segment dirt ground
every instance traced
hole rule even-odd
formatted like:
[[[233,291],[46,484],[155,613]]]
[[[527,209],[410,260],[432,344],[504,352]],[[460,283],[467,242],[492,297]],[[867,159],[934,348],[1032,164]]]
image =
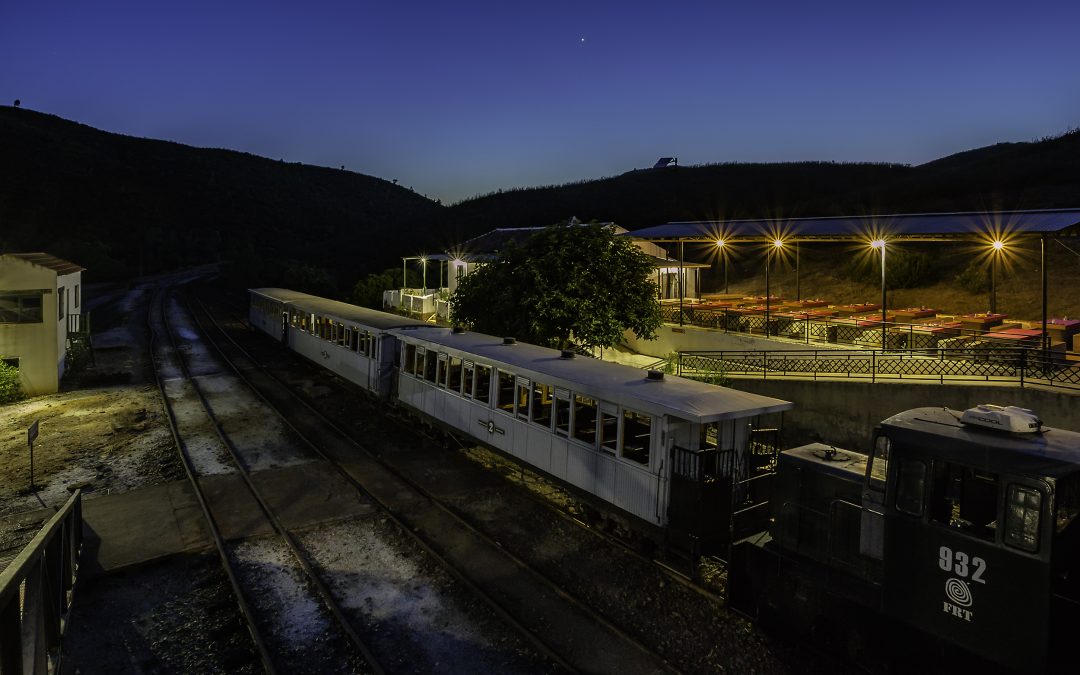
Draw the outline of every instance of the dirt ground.
[[[62,505],[76,488],[82,488],[85,499],[183,478],[184,474],[171,437],[156,387],[151,377],[143,337],[145,332],[143,307],[144,289],[102,288],[96,297],[88,287],[86,304],[96,306],[95,363],[65,376],[61,393],[35,397],[0,407],[0,517],[26,511]],[[37,420],[40,430],[33,449],[33,477],[37,490],[30,490],[30,454],[27,442],[27,428]],[[0,524],[0,542],[4,541],[4,527]]]

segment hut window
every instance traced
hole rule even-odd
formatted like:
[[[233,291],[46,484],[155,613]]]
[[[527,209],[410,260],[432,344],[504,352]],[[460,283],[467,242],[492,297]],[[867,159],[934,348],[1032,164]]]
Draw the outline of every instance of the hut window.
[[[648,465],[650,460],[651,440],[651,416],[625,409],[622,416],[623,428],[622,457],[643,465]]]
[[[0,293],[0,323],[42,323],[42,293]]]

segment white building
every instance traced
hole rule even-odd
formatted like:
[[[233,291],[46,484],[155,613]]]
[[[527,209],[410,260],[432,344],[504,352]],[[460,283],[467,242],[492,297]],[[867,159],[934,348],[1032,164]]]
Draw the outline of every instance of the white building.
[[[86,268],[45,253],[10,253],[0,255],[0,360],[19,369],[21,386],[26,395],[37,395],[56,392],[64,372],[69,335],[81,330],[81,273]]]

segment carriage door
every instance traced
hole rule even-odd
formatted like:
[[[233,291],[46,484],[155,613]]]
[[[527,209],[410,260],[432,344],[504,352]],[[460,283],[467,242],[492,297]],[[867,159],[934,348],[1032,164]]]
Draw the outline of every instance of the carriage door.
[[[889,456],[891,445],[888,436],[878,435],[875,440],[873,451],[868,463],[863,487],[860,538],[860,554],[882,561],[884,542],[884,509]]]
[[[280,339],[283,344],[287,344],[288,340],[289,316],[288,310],[281,313],[281,335]]]

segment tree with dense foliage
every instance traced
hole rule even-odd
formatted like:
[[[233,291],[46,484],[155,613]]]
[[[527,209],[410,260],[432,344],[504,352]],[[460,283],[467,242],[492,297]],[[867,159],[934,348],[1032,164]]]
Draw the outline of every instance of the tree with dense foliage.
[[[611,228],[599,225],[556,225],[540,231],[519,245],[512,244],[500,253],[499,259],[482,266],[461,280],[451,300],[451,317],[454,322],[484,333],[514,337],[540,345],[565,348],[573,342],[588,347],[608,347],[614,345],[628,329],[641,338],[654,338],[661,321],[656,285],[651,279],[655,271],[653,260],[625,237],[617,237]]]
[[[401,269],[391,268],[380,273],[368,275],[356,283],[350,296],[350,302],[362,306],[377,309],[383,309],[383,292],[387,290],[394,290],[402,288],[403,276]],[[410,288],[420,287],[421,282],[421,275],[414,270],[409,269],[405,276],[405,287]]]

